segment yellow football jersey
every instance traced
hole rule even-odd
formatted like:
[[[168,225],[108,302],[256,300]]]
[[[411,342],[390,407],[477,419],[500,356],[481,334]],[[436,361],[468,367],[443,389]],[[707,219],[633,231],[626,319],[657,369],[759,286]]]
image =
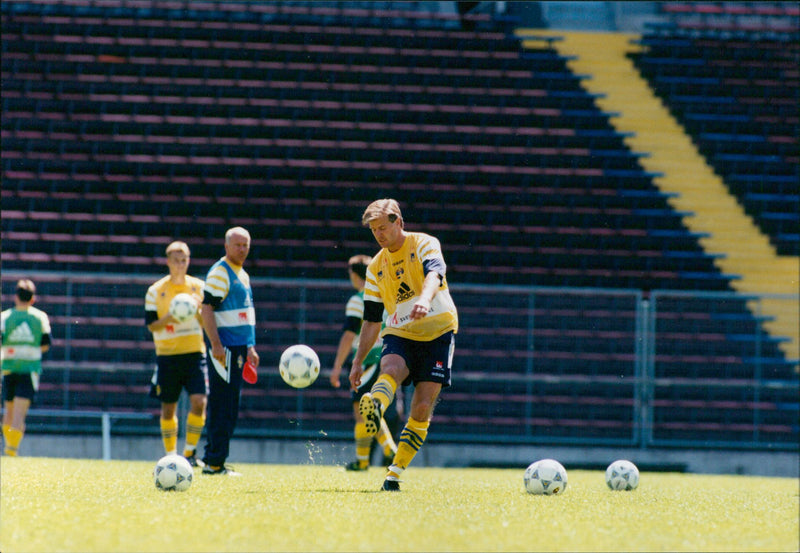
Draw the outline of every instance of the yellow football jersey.
[[[445,266],[439,241],[434,237],[423,233],[409,232],[402,247],[395,253],[383,247],[368,266],[364,297],[364,301],[374,301],[382,303],[388,315],[381,336],[389,334],[420,341],[430,341],[450,331],[457,332],[458,328],[457,310],[450,295],[446,278],[443,276],[441,285],[433,299],[428,315],[422,319],[412,320],[410,314],[412,308],[422,290],[424,281],[423,262],[437,259]]]
[[[173,355],[199,352],[204,353],[205,349],[202,327],[196,316],[182,323],[172,323],[153,333],[153,337],[157,355]],[[145,311],[156,311],[159,319],[167,314],[171,300],[179,293],[187,293],[197,299],[199,305],[202,301],[204,284],[203,280],[187,275],[183,285],[171,284],[169,276],[164,277],[148,288],[145,300]]]

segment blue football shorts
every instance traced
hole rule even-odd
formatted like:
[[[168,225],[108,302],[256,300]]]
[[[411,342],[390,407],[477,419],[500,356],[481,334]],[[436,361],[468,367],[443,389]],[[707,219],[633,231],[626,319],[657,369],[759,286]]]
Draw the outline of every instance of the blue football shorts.
[[[185,388],[188,394],[202,394],[207,396],[209,392],[209,387],[207,363],[205,354],[199,352],[193,353],[164,356],[157,356],[157,365],[151,383],[150,395],[163,403],[174,403],[178,401],[181,391]]]
[[[384,343],[382,353],[382,357],[388,354],[399,355],[404,359],[409,370],[409,376],[402,382],[403,386],[420,382],[434,382],[441,383],[443,388],[449,387],[451,383],[451,369],[454,350],[454,333],[451,331],[431,341],[416,341],[392,335],[387,335],[383,337]]]

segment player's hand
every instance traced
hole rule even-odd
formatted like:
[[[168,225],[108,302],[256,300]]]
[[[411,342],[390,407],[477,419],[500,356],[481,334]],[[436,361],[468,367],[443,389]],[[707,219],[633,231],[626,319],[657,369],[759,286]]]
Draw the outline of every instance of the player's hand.
[[[423,318],[427,315],[430,309],[430,301],[424,298],[419,298],[413,306],[410,313],[410,318],[413,320]]]
[[[212,355],[221,365],[225,366],[225,352],[224,348],[220,342],[216,344],[212,344],[212,348],[211,353]]]
[[[253,347],[248,348],[247,358],[249,362],[253,365],[254,369],[258,367],[260,359],[259,356]]]
[[[341,387],[340,378],[341,371],[341,367],[332,369],[329,378],[331,386],[337,389]]]
[[[361,378],[363,371],[360,361],[359,363],[354,362],[351,368],[349,379],[351,386],[351,390],[356,391],[361,384]]]

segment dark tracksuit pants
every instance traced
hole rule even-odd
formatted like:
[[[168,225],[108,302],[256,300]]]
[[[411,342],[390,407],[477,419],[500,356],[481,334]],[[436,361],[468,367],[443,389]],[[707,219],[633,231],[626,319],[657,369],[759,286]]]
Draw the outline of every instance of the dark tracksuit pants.
[[[231,351],[228,373],[229,382],[222,378],[212,364],[210,347],[208,352],[209,378],[209,389],[206,426],[207,440],[203,461],[207,464],[214,466],[223,466],[229,454],[229,445],[238,419],[242,381],[242,367],[247,358],[247,346],[225,346]]]

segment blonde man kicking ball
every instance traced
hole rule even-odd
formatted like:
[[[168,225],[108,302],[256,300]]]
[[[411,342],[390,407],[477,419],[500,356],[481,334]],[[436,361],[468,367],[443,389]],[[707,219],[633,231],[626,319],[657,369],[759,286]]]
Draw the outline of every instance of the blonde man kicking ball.
[[[383,414],[395,395],[398,385],[413,383],[415,387],[407,422],[400,435],[397,451],[386,475],[382,488],[386,491],[399,491],[400,476],[410,463],[426,439],[435,404],[442,389],[450,385],[454,338],[458,328],[457,310],[449,293],[446,277],[446,268],[439,241],[426,233],[406,231],[398,203],[392,199],[382,199],[369,204],[362,217],[362,224],[368,226],[381,249],[375,256],[367,269],[364,297],[364,318],[359,346],[353,358],[350,375],[351,389],[357,390],[361,383],[364,360],[380,333],[384,342],[380,365],[380,376],[369,392],[363,395],[359,402],[359,411],[365,421],[368,434],[375,435],[380,427]],[[387,311],[385,329],[381,331],[383,309]]]

